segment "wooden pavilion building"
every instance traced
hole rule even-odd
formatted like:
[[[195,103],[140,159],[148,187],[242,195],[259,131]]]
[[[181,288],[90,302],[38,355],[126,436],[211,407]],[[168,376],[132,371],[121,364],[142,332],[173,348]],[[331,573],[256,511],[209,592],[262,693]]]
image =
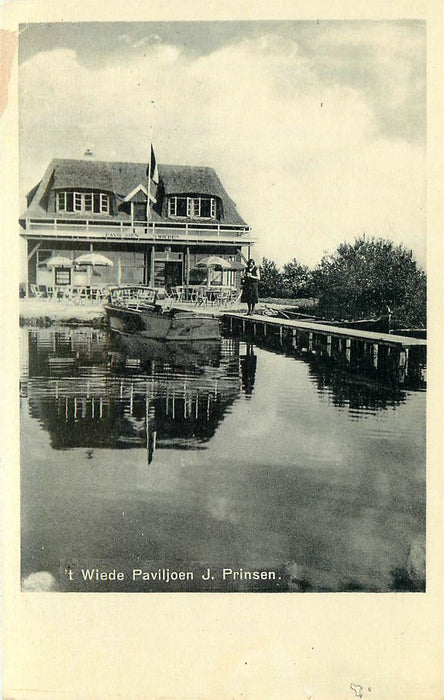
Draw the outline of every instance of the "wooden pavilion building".
[[[178,165],[159,165],[151,169],[149,178],[147,163],[108,162],[89,160],[53,159],[42,179],[27,195],[27,208],[20,218],[21,235],[27,242],[27,294],[31,285],[79,285],[91,283],[91,270],[73,263],[79,255],[92,251],[104,255],[114,264],[93,269],[92,284],[146,284],[160,288],[175,285],[188,285],[201,283],[209,272],[196,264],[203,258],[216,254],[230,262],[229,268],[212,271],[212,283],[239,287],[240,270],[252,243],[249,227],[239,214],[213,168]],[[68,258],[74,265],[48,268],[44,262],[55,255]]]

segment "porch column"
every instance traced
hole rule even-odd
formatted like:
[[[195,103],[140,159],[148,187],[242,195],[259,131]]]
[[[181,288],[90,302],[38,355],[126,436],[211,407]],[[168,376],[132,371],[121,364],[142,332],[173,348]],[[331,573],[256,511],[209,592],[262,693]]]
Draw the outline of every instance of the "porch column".
[[[154,285],[154,271],[155,251],[155,247],[154,243],[151,247],[150,269],[150,274],[149,285],[153,287]]]
[[[143,284],[148,285],[149,283],[149,269],[150,259],[148,247],[147,247],[144,252],[144,265],[143,280]]]
[[[328,357],[331,357],[332,355],[332,337],[331,335],[327,335],[327,353]]]
[[[118,251],[117,256],[117,285],[121,286],[121,253],[122,252]]]
[[[190,266],[190,249],[188,245],[186,248],[185,256],[186,254],[185,263],[185,282],[187,287],[189,286]]]
[[[351,340],[350,338],[346,338],[345,342],[346,348],[345,355],[346,353],[346,360],[349,364],[351,360]]]
[[[25,274],[26,275],[25,282],[25,296],[28,297],[30,292],[29,285],[37,282],[36,273],[37,271],[35,258],[37,251],[40,247],[41,243],[34,244],[34,247],[32,247],[33,243],[31,240],[27,240],[27,262]]]

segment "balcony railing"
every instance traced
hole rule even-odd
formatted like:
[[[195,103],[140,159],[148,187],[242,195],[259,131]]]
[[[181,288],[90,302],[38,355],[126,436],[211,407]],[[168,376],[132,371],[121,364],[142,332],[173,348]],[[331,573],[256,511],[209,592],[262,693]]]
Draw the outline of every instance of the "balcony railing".
[[[113,239],[151,241],[171,240],[190,241],[213,239],[221,242],[235,239],[245,236],[250,230],[248,226],[241,226],[207,222],[200,224],[196,223],[180,222],[107,221],[83,219],[71,220],[48,218],[30,218],[25,220],[26,236],[39,235],[45,235],[68,238],[82,238]]]

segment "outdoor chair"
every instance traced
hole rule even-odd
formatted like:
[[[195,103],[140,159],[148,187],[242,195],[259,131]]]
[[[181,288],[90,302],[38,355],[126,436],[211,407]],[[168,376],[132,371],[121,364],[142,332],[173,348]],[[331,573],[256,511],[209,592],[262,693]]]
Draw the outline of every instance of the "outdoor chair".
[[[56,287],[52,286],[47,286],[46,289],[46,294],[47,298],[54,300],[58,299],[58,291]]]
[[[104,288],[98,288],[96,291],[96,299],[100,302],[106,301],[108,298],[109,294],[109,290],[103,287]]]
[[[240,302],[242,291],[241,290],[231,289],[230,292],[229,296],[226,302],[226,305],[232,307],[238,305]]]
[[[177,301],[181,302],[185,300],[185,288],[182,286],[171,287],[171,295],[174,300]]]
[[[231,297],[231,290],[228,288],[224,289],[221,289],[216,295],[213,301],[214,305],[221,306],[225,306],[228,304]]]
[[[88,299],[89,299],[89,295],[88,291],[86,287],[81,287],[77,289],[75,295],[74,293],[73,299],[74,303],[79,305],[84,304],[85,304]]]
[[[98,303],[100,303],[104,301],[107,297],[108,293],[106,289],[99,287],[95,287],[97,288],[92,288],[90,291],[90,297],[91,301]]]
[[[194,304],[198,306],[200,306],[198,305],[204,306],[208,305],[208,291],[206,287],[198,287],[196,290]]]
[[[40,289],[39,285],[35,284],[31,284],[30,287],[30,292],[32,297],[39,298],[39,299],[44,298],[45,294],[45,290],[41,289]]]
[[[198,287],[195,285],[190,285],[187,289],[187,301],[188,301],[194,304],[196,303],[198,296]]]
[[[60,294],[60,298],[64,301],[71,302],[73,299],[73,291],[72,287],[68,286],[67,287],[63,287],[59,289]]]

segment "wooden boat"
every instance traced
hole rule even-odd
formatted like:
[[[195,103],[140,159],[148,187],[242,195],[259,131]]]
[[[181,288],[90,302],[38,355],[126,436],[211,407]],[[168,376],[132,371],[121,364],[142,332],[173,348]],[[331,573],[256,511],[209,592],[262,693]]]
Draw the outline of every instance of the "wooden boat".
[[[391,317],[389,314],[385,314],[373,319],[367,319],[351,321],[340,321],[339,324],[346,328],[372,331],[376,331],[388,333],[390,331]]]
[[[111,290],[109,303],[105,304],[105,309],[110,330],[124,335],[138,334],[145,338],[173,341],[208,340],[220,338],[219,319],[213,315],[175,308],[170,305],[168,299],[164,300],[158,299],[158,290],[148,287],[139,285],[131,287],[119,287]]]
[[[357,320],[343,320],[322,318],[311,315],[298,312],[290,308],[278,309],[274,307],[265,306],[265,314],[287,319],[298,319],[326,325],[330,325],[353,329],[384,332],[388,333],[391,328],[391,314],[381,315],[377,318]]]

